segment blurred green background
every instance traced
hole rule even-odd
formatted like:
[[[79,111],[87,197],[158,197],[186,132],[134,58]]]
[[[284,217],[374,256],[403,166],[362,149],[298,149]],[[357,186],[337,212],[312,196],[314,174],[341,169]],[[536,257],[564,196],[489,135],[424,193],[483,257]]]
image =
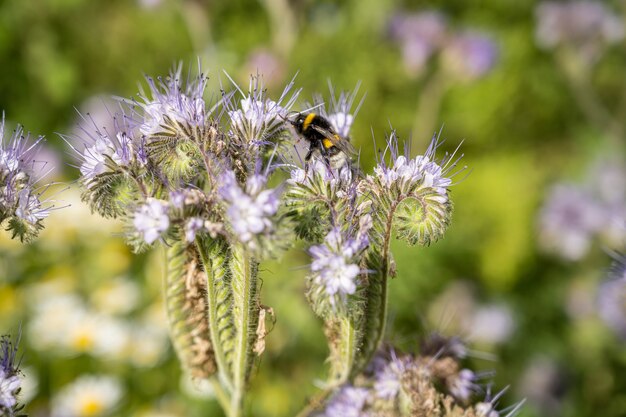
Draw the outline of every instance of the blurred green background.
[[[520,416],[626,416],[626,351],[623,337],[601,319],[597,297],[611,260],[607,251],[624,249],[623,216],[614,230],[589,237],[582,253],[564,257],[542,238],[553,184],[564,183],[592,192],[604,167],[617,166],[614,193],[624,196],[624,152],[626,43],[623,37],[607,43],[594,38],[592,56],[578,53],[578,45],[544,47],[537,41],[538,3],[494,0],[409,2],[390,0],[309,1],[275,0],[189,1],[157,0],[0,0],[0,103],[9,124],[22,123],[28,131],[47,136],[45,160],[72,163],[67,148],[56,133],[73,131],[79,110],[95,112],[101,95],[133,97],[144,74],[166,74],[177,61],[194,66],[198,58],[211,77],[210,90],[217,96],[226,71],[245,86],[251,73],[264,72],[266,86],[276,96],[294,75],[302,91],[300,106],[316,92],[328,94],[328,79],[336,89],[352,90],[359,80],[364,97],[352,134],[366,172],[374,165],[376,151],[391,127],[412,143],[413,155],[424,150],[433,132],[443,126],[444,150],[453,151],[460,142],[470,176],[460,175],[452,192],[456,212],[444,240],[426,248],[395,247],[398,277],[390,283],[389,341],[403,350],[414,351],[420,338],[432,330],[467,337],[474,352],[469,362],[476,370],[496,370],[493,391],[510,385],[503,404],[529,399]],[[49,406],[71,382],[86,374],[116,376],[124,393],[114,416],[220,416],[220,411],[207,392],[185,383],[164,333],[161,302],[162,252],[133,256],[119,236],[119,225],[91,215],[73,187],[58,198],[72,207],[52,213],[39,240],[25,247],[0,236],[0,331],[15,333],[21,324],[29,415],[48,416]],[[315,380],[322,378],[326,349],[321,327],[304,299],[304,277],[309,259],[301,246],[287,253],[281,261],[264,265],[262,303],[274,308],[277,318],[252,385],[249,407],[252,416],[293,416],[315,390]],[[426,11],[436,11],[445,21],[447,39],[471,30],[490,38],[498,52],[488,57],[484,73],[469,75],[463,68],[473,57],[455,56],[440,45],[424,64],[407,63],[406,33],[398,35],[399,18]],[[625,20],[626,3],[617,1],[606,6],[621,23]],[[67,164],[53,175],[71,184],[78,172]],[[68,334],[66,321],[84,317],[76,334]],[[113,329],[102,338],[97,331]]]

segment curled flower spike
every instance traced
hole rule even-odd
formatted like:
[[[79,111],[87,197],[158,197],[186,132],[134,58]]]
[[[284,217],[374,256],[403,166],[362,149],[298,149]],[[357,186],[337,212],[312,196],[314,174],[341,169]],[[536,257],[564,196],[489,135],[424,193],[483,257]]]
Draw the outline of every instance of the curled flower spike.
[[[63,140],[70,146],[76,158],[81,175],[80,182],[83,188],[81,198],[90,205],[91,209],[104,217],[117,217],[125,214],[125,210],[133,203],[132,198],[134,193],[144,185],[139,181],[132,180],[133,176],[138,177],[145,172],[147,162],[143,147],[144,141],[138,137],[132,121],[121,107],[119,113],[112,113],[107,110],[110,120],[109,127],[98,126],[95,119],[89,114],[84,115],[79,113],[80,122],[75,134],[69,135],[62,135]],[[145,194],[145,188],[140,191]]]
[[[359,186],[360,192],[369,194],[374,202],[377,210],[393,219],[398,236],[405,239],[411,244],[418,244],[426,245],[439,239],[445,231],[450,220],[451,206],[449,199],[449,188],[452,184],[452,178],[461,171],[453,172],[462,155],[455,159],[457,150],[451,155],[447,154],[440,160],[435,159],[436,150],[441,145],[436,137],[432,140],[425,154],[412,158],[399,152],[398,139],[394,131],[388,139],[388,145],[384,153],[380,156],[378,165],[374,169],[374,175],[369,175]],[[388,155],[390,163],[385,160]],[[386,231],[380,230],[386,235]]]
[[[3,115],[0,125],[0,225],[12,233],[12,238],[18,238],[23,242],[27,242],[33,239],[43,227],[42,221],[49,215],[52,208],[49,201],[42,200],[42,193],[48,189],[49,185],[37,186],[38,182],[52,170],[37,166],[35,155],[39,145],[43,140],[43,136],[31,143],[28,135],[24,136],[22,128],[18,126],[9,140],[5,142],[5,124]]]

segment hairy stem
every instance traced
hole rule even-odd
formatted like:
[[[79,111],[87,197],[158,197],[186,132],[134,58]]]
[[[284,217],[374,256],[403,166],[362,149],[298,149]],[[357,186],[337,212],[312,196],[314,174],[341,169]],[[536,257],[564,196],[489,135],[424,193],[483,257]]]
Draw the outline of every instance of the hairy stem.
[[[225,242],[221,241],[213,241],[209,242],[205,239],[198,237],[196,243],[204,268],[207,280],[207,293],[209,328],[214,345],[215,357],[218,369],[219,381],[227,390],[232,392],[233,388],[233,380],[229,372],[229,366],[226,354],[227,349],[223,342],[223,336],[220,332],[220,321],[219,306],[224,303],[224,300],[218,300],[218,288],[226,284],[224,281],[226,280],[225,258],[227,251],[227,246]]]
[[[236,332],[233,363],[233,393],[231,399],[231,417],[238,417],[242,415],[247,382],[254,359],[252,349],[255,337],[254,337],[258,322],[259,309],[260,307],[257,296],[257,264],[245,247],[241,244],[233,244],[231,260],[233,305],[232,311]]]
[[[356,376],[370,361],[384,338],[388,309],[387,279],[389,274],[390,252],[390,247],[394,214],[397,207],[405,197],[401,196],[390,204],[386,217],[383,213],[376,215],[374,222],[383,225],[383,230],[370,245],[370,250],[366,256],[366,268],[375,272],[367,275],[368,283],[366,294],[366,304],[364,316],[362,320],[362,335],[356,361],[352,371],[352,377]]]

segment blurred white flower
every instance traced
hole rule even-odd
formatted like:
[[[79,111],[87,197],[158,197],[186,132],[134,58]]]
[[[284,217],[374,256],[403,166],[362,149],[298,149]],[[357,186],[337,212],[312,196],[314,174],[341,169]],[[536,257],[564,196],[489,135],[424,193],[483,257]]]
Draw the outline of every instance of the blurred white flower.
[[[492,304],[478,307],[473,313],[467,327],[468,339],[479,343],[496,344],[506,342],[509,338],[515,329],[515,321],[510,308],[504,305],[496,305]]]
[[[105,415],[111,412],[119,403],[123,394],[122,387],[119,381],[112,377],[107,376],[83,375],[67,386],[66,386],[56,395],[52,398],[52,406],[51,417],[97,417]]]
[[[168,347],[169,340],[167,330],[161,327],[147,323],[140,322],[133,325],[128,343],[127,350],[129,354],[129,360],[134,366],[141,367],[152,367],[158,364],[164,357]]]
[[[118,315],[119,314],[127,314],[136,308],[141,298],[141,288],[137,283],[127,278],[119,277],[108,282],[98,287],[91,295],[91,301],[98,311],[108,314]]]

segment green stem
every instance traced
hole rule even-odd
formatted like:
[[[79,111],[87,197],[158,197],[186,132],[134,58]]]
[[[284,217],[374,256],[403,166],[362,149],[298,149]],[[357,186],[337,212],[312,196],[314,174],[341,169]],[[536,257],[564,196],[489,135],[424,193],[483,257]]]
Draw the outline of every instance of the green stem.
[[[256,277],[257,265],[243,244],[234,244],[232,248],[231,267],[232,274],[233,314],[236,331],[233,366],[233,393],[231,399],[231,412],[230,417],[237,417],[242,416],[246,386],[250,370],[254,359],[252,349],[258,317],[259,304],[257,298]]]
[[[224,347],[221,341],[219,330],[219,318],[217,312],[218,304],[216,286],[216,278],[215,264],[217,260],[223,259],[226,250],[225,245],[217,242],[212,242],[208,244],[201,238],[197,236],[196,243],[204,268],[207,279],[207,291],[208,309],[209,329],[214,347],[215,357],[218,369],[219,381],[225,386],[227,390],[232,392],[233,388],[233,383],[229,373],[229,368]]]
[[[228,394],[224,389],[219,380],[213,377],[210,380],[212,386],[217,400],[220,405],[227,416],[231,415],[231,409],[230,400]]]
[[[413,132],[411,144],[413,149],[419,149],[421,142],[425,138],[430,139],[437,129],[442,100],[448,88],[448,83],[445,76],[435,74],[431,79],[427,81],[420,92],[419,99],[414,119]]]
[[[379,219],[385,224],[381,242],[372,242],[370,247],[375,249],[382,247],[382,255],[372,251],[368,257],[366,268],[376,271],[374,275],[369,276],[369,283],[367,291],[365,312],[362,321],[362,335],[360,343],[359,356],[352,371],[352,377],[356,376],[360,371],[366,367],[383,341],[386,326],[388,310],[388,295],[387,284],[389,272],[390,245],[391,241],[394,214],[399,204],[405,197],[401,196],[391,203],[388,215]]]
[[[357,330],[355,323],[351,317],[340,317],[342,318],[330,320],[326,322],[326,335],[329,341],[330,351],[330,372],[326,388],[334,388],[346,382],[350,377],[352,369],[354,365],[357,349]]]

